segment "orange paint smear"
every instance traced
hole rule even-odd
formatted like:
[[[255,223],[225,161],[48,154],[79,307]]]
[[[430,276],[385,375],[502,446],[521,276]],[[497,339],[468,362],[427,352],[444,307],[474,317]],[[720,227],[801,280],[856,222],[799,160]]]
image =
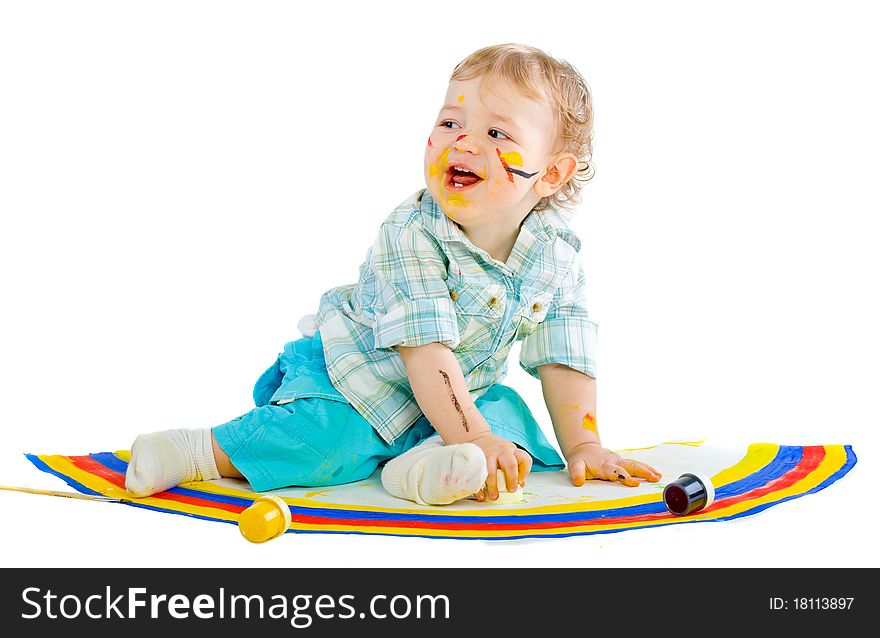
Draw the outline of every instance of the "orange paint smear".
[[[587,412],[584,416],[583,421],[583,428],[591,431],[598,434],[597,428],[597,424],[595,416],[593,416],[591,412]]]

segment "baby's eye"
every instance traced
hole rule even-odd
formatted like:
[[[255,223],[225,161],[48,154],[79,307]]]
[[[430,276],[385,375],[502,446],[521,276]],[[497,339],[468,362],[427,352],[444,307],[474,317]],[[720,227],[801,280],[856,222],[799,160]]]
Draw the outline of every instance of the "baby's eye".
[[[457,122],[449,120],[443,120],[445,121],[441,121],[440,126],[445,128],[452,129],[461,128],[459,124]]]
[[[488,132],[489,136],[496,139],[511,139],[506,134],[502,132],[497,129],[490,129]]]

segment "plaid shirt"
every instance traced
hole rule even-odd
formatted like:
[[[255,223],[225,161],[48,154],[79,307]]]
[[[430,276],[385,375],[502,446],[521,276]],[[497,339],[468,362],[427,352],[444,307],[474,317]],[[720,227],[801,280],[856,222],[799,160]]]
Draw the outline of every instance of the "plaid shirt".
[[[317,317],[329,376],[333,384],[389,444],[422,415],[409,383],[405,367],[395,346],[419,346],[439,341],[451,349],[460,365],[472,398],[476,399],[506,376],[508,355],[514,341],[523,340],[519,364],[536,379],[538,365],[560,363],[595,377],[594,358],[597,325],[587,315],[583,270],[577,258],[581,243],[556,210],[548,209],[527,215],[507,263],[499,262],[469,241],[459,227],[448,219],[425,189],[406,200],[385,220],[362,266],[357,284],[333,288],[322,296]]]

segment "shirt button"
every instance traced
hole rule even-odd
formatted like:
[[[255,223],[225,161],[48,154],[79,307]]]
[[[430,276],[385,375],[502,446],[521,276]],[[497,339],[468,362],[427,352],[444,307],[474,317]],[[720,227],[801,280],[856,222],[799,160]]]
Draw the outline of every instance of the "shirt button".
[[[449,290],[449,295],[453,302],[457,301],[459,296],[457,292],[454,290]]]
[[[488,303],[490,307],[494,308],[498,306],[499,301],[497,297],[492,297],[489,301]]]
[[[536,302],[532,304],[531,309],[533,313],[537,313],[540,312],[543,306],[540,302]]]

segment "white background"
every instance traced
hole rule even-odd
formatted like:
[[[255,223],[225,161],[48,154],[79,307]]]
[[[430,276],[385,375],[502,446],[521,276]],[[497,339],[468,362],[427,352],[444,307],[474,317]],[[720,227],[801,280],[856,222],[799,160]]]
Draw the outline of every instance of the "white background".
[[[0,4],[0,420],[0,483],[66,490],[64,483],[31,467],[22,452],[81,454],[128,447],[137,433],[175,427],[211,427],[249,410],[253,383],[330,286],[352,283],[379,224],[395,205],[422,186],[422,149],[454,65],[477,47],[511,41],[533,44],[577,65],[594,91],[596,174],[572,223],[583,239],[593,316],[599,323],[599,421],[604,443],[613,448],[645,446],[679,438],[713,443],[852,444],[860,460],[851,473],[828,489],[734,522],[688,525],[567,539],[501,543],[301,534],[254,547],[233,527],[119,506],[0,492],[0,564],[7,566],[832,566],[879,566],[875,529],[878,409],[878,147],[877,38],[867,3],[593,3],[579,2],[431,3],[30,2]],[[519,371],[514,358],[508,382],[522,393],[543,426],[550,428],[538,383]]]

